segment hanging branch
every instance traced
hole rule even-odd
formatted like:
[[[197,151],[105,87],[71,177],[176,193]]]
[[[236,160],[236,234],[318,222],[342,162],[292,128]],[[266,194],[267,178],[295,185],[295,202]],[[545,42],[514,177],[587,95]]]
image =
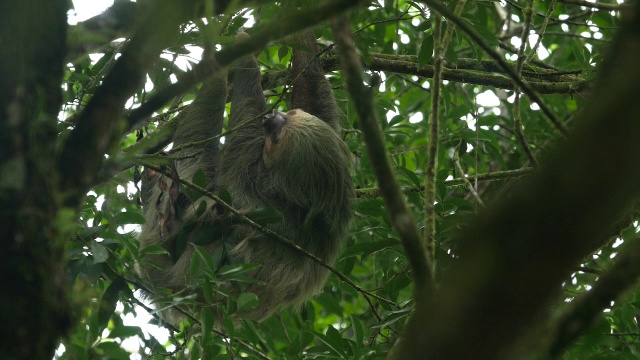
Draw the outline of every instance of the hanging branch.
[[[451,40],[455,26],[453,23],[447,23],[447,27],[442,39],[442,48],[446,51]],[[454,15],[458,17],[461,15],[465,5],[466,5],[466,0],[458,0],[455,7],[454,11]]]
[[[550,18],[554,10],[555,4],[557,0],[552,0],[550,4],[542,25],[538,33],[538,38],[529,55],[526,60],[526,62],[530,62],[535,56],[537,52],[537,49],[541,43],[543,38]]]
[[[424,236],[427,252],[431,259],[431,265],[435,267],[436,216],[435,212],[436,194],[436,176],[438,165],[439,129],[439,104],[442,81],[442,74],[444,58],[444,54],[448,46],[455,27],[454,23],[449,23],[444,33],[441,33],[442,29],[442,19],[440,14],[431,14],[434,19],[434,28],[433,35],[435,44],[434,49],[433,66],[434,70],[433,74],[431,96],[431,104],[428,134],[428,140],[427,159],[425,173],[425,192],[424,201],[425,211]],[[464,8],[465,0],[460,0],[457,4],[454,11],[454,16],[459,16]],[[434,267],[431,274],[435,273]]]
[[[435,290],[430,264],[421,240],[411,212],[408,207],[393,172],[387,155],[382,133],[377,118],[371,90],[365,87],[362,75],[363,71],[355,47],[351,32],[349,21],[343,18],[335,18],[332,22],[332,29],[341,61],[343,70],[342,75],[346,86],[358,114],[368,153],[372,165],[391,220],[400,237],[406,255],[413,271],[415,308],[426,307]]]
[[[440,15],[431,13],[434,20],[433,34],[434,40],[434,56],[433,60],[434,72],[431,90],[431,106],[427,132],[428,136],[427,144],[428,143],[426,167],[425,171],[424,220],[424,242],[426,246],[427,253],[431,260],[431,265],[434,266],[435,254],[436,220],[435,204],[436,200],[436,176],[438,164],[439,130],[438,132],[439,120],[439,104],[440,90],[442,83],[441,76],[444,50],[443,45],[443,38],[441,33],[442,27],[442,19]],[[436,269],[432,268],[432,274]]]
[[[485,205],[473,185],[468,179],[461,165],[459,157],[458,148],[454,153],[454,164],[461,177],[465,185],[472,195],[476,200],[479,205],[483,206]],[[477,173],[476,175],[476,187],[477,185]]]
[[[534,167],[538,165],[537,161],[524,134],[521,120],[520,107],[521,102],[520,95],[520,89],[516,85],[512,115],[514,122],[514,131],[517,139],[520,145],[523,149],[530,162]],[[531,25],[533,9],[533,0],[527,0],[527,5],[524,11],[524,24],[520,40],[521,42],[518,52],[518,59],[516,65],[516,76],[520,76],[526,58],[525,51]]]

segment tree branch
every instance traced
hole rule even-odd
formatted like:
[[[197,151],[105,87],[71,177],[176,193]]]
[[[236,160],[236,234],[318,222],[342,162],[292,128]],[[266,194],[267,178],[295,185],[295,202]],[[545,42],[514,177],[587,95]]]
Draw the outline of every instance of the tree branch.
[[[67,62],[72,62],[81,56],[92,52],[108,44],[118,38],[127,38],[132,35],[137,27],[141,25],[139,20],[150,10],[148,2],[144,3],[121,1],[116,1],[113,5],[100,14],[70,27],[68,33],[69,51],[66,57]],[[213,7],[215,15],[232,12],[242,7],[264,3],[268,0],[213,0]],[[204,7],[202,2],[197,2],[193,18],[203,17]]]
[[[287,21],[273,21],[266,25],[262,26],[247,39],[220,51],[215,55],[215,59],[207,59],[200,62],[193,70],[186,73],[181,80],[159,91],[148,101],[133,111],[128,117],[129,128],[135,127],[138,122],[146,118],[160,108],[172,98],[185,92],[204,78],[210,75],[216,66],[225,67],[229,65],[236,59],[264,48],[266,44],[309,27],[313,26],[362,3],[362,0],[353,1],[331,0],[315,7],[307,8],[286,16]]]
[[[520,89],[516,87],[513,106],[512,109],[512,116],[514,123],[514,130],[517,140],[524,151],[529,161],[534,167],[538,165],[538,162],[532,151],[528,142],[525,137],[521,120],[520,107],[521,102],[520,95]],[[527,5],[524,12],[524,26],[523,26],[520,40],[521,42],[520,47],[518,50],[518,57],[515,72],[519,77],[526,59],[525,51],[531,25],[533,9],[533,0],[527,0]]]
[[[514,86],[513,81],[507,77],[503,76],[504,71],[495,61],[469,59],[461,58],[455,63],[445,61],[442,71],[442,79],[450,81],[489,86],[497,88],[513,90]],[[589,91],[591,82],[580,78],[573,72],[559,72],[525,64],[522,73],[523,78],[527,80],[532,88],[542,94],[551,94],[556,93],[572,94]],[[432,79],[434,72],[433,64],[428,64],[419,69],[417,56],[404,55],[370,54],[370,63],[363,65],[370,71],[384,71],[410,75],[415,75]],[[288,82],[289,76],[289,69],[275,72],[265,73],[262,80],[263,89],[270,89],[281,86]],[[338,70],[339,59],[335,56],[330,56],[322,59],[323,66],[326,72]],[[508,61],[509,66],[515,67],[515,63]]]
[[[62,101],[61,82],[63,77],[66,30],[67,3],[63,1],[33,0],[28,2],[0,1],[0,38],[2,63],[0,70],[0,284],[4,292],[0,300],[2,328],[0,332],[0,353],[6,359],[52,359],[59,344],[58,340],[74,325],[68,290],[65,282],[66,265],[65,249],[69,212],[60,211],[60,196],[54,162],[57,141],[56,120]]]
[[[524,169],[501,171],[475,175],[472,179],[480,181],[490,181],[508,179],[514,179],[533,174],[535,170],[534,168],[522,168]],[[369,199],[380,198],[382,195],[379,188],[368,188],[356,189],[356,198],[361,199]],[[458,178],[444,181],[445,186],[458,186],[466,184],[470,177],[466,176],[463,178]],[[413,187],[403,187],[402,190],[405,193],[418,193],[424,191],[424,188],[415,186]]]
[[[177,33],[178,25],[187,19],[193,3],[174,0],[165,0],[156,5],[134,36],[112,69],[80,115],[76,126],[63,146],[58,162],[66,205],[74,208],[94,182],[96,175],[102,164],[105,155],[118,140],[122,131],[121,117],[125,103],[140,87],[147,69]],[[163,23],[161,27],[157,26],[158,22]]]
[[[442,78],[446,80],[513,90],[514,86],[510,79],[500,74],[505,72],[495,62],[488,60],[478,60],[461,58],[455,63],[445,62],[445,66],[442,71]],[[527,80],[533,89],[542,94],[574,94],[590,90],[590,81],[579,78],[572,72],[565,73],[541,68],[525,64],[522,72],[523,78]],[[210,63],[197,66],[194,70],[189,71],[181,81],[161,90],[149,101],[131,112],[128,117],[131,128],[149,116],[174,97],[183,93],[199,81],[209,74],[210,70],[201,70],[211,65]],[[428,64],[421,68],[418,67],[417,56],[404,55],[370,54],[370,61],[365,67],[372,71],[384,71],[432,78],[434,73],[433,65]],[[290,69],[265,73],[262,77],[262,89],[272,89],[290,83]],[[321,59],[325,72],[338,70],[339,59],[334,55]]]
[[[640,138],[640,104],[635,98],[635,90],[640,79],[636,61],[640,54],[640,20],[633,17],[633,24],[625,24],[602,71],[591,101],[580,114],[571,137],[542,161],[540,171],[516,185],[507,198],[502,198],[477,216],[458,241],[459,262],[443,277],[436,299],[423,319],[421,331],[412,341],[423,358],[482,359],[510,359],[523,357],[513,346],[535,328],[548,310],[548,304],[557,295],[561,285],[583,258],[609,238],[620,215],[640,194],[637,180],[640,175],[640,148],[636,146]]]
[[[582,7],[593,8],[609,11],[617,11],[625,9],[630,9],[631,5],[626,3],[622,4],[613,4],[597,2],[591,2],[583,0],[558,0],[558,2],[566,4],[584,6]]]
[[[455,167],[461,176],[461,179],[478,204],[481,206],[485,206],[484,202],[479,195],[474,187],[468,179],[460,162],[459,156],[458,149],[454,153],[454,163]]]
[[[424,220],[423,241],[431,267],[431,275],[434,276],[435,269],[434,265],[436,241],[436,213],[435,209],[436,201],[436,176],[438,164],[439,133],[440,98],[442,83],[442,73],[444,53],[446,52],[444,37],[447,37],[442,32],[442,18],[439,14],[435,14],[433,29],[434,45],[433,65],[434,71],[431,87],[431,92],[430,115],[427,124],[427,157],[425,166],[424,187]]]
[[[557,0],[551,0],[546,14],[544,17],[543,23],[538,32],[538,38],[535,44],[531,49],[530,53],[527,58],[526,62],[533,60],[537,53],[537,50],[542,41],[550,18],[554,10],[554,7]]]
[[[553,324],[551,329],[547,332],[550,343],[544,358],[555,358],[590,326],[605,308],[609,307],[611,302],[622,296],[624,292],[636,283],[640,277],[640,241],[633,239],[627,246],[620,251],[615,262],[609,271],[600,276],[589,291],[583,294],[568,306]]]

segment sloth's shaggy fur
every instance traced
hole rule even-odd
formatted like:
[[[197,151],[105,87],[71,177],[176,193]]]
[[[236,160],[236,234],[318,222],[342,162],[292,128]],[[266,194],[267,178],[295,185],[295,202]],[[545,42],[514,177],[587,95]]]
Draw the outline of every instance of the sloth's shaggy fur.
[[[341,242],[345,237],[351,217],[350,200],[353,196],[353,187],[349,172],[351,155],[339,135],[338,113],[331,89],[319,61],[312,61],[315,55],[305,50],[320,51],[311,34],[296,37],[304,49],[295,49],[293,56],[293,78],[303,73],[294,85],[291,112],[270,115],[247,126],[228,135],[221,151],[218,142],[212,142],[194,157],[177,162],[177,171],[181,178],[190,179],[200,168],[204,171],[210,190],[226,189],[231,193],[234,207],[244,212],[266,207],[275,209],[284,217],[280,222],[267,226],[330,264],[334,262]],[[233,225],[233,245],[227,256],[230,262],[256,263],[261,266],[248,275],[266,284],[249,284],[245,290],[257,294],[260,305],[255,309],[239,315],[259,321],[268,317],[281,306],[297,307],[321,290],[328,274],[327,270],[297,251],[242,223]],[[158,183],[159,175],[147,171],[144,175],[142,195],[146,223],[138,237],[142,248],[157,244],[171,250],[172,243],[187,224],[196,225],[195,229],[221,225],[214,221],[220,216],[213,200],[202,198],[191,204],[187,201],[178,201],[182,212],[168,231],[165,221],[170,214],[169,194]],[[226,98],[226,74],[221,72],[206,82],[174,135],[174,146],[207,138],[221,132]],[[261,76],[254,56],[247,56],[237,62],[234,72],[232,103],[228,127],[233,128],[242,122],[257,116],[265,110],[265,99],[260,84]],[[169,255],[148,255],[138,266],[138,273],[151,289],[164,288],[179,291],[185,288],[193,247],[188,245],[176,260]],[[211,255],[220,246],[217,240],[204,246]],[[207,210],[202,214],[196,210],[202,200],[207,202]],[[270,116],[281,116],[282,121],[268,124]]]

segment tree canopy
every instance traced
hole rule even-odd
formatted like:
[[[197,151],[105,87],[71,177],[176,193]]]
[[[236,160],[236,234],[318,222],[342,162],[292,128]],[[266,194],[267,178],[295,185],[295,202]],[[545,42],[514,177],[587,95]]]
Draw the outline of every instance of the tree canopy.
[[[325,0],[281,2],[258,0],[118,1],[102,14],[77,24],[68,25],[69,1],[1,2],[0,31],[3,64],[0,68],[0,264],[5,294],[0,302],[4,324],[0,337],[2,358],[55,358],[360,359],[533,359],[636,358],[640,351],[639,216],[636,200],[640,194],[640,103],[634,94],[640,79],[640,23],[635,6],[610,0],[358,1]],[[210,310],[197,305],[224,282],[245,282],[252,265],[220,267],[196,245],[190,271],[202,277],[198,285],[149,303],[134,266],[146,256],[166,251],[159,247],[140,249],[135,233],[144,222],[139,200],[141,171],[146,167],[169,175],[176,156],[170,139],[201,85],[215,67],[228,68],[241,56],[255,52],[263,74],[262,85],[269,107],[285,110],[291,87],[292,33],[313,30],[324,51],[319,55],[341,111],[341,135],[353,156],[354,222],[323,291],[299,310],[283,309],[263,323],[244,320],[234,327],[231,315],[260,305],[253,293],[242,293],[216,305],[226,317],[220,323]],[[182,179],[181,191],[203,197],[202,178]],[[186,320],[170,325],[160,316],[167,308],[180,309]],[[278,220],[276,213],[246,214],[259,225]],[[242,30],[252,37],[238,44],[233,37]],[[204,196],[234,197],[225,191]]]

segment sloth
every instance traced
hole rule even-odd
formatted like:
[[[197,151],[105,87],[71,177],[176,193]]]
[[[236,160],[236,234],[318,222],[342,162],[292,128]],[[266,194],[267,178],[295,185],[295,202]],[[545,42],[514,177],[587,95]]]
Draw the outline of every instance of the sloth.
[[[234,64],[232,93],[228,129],[232,129],[244,122],[251,121],[248,125],[228,134],[222,147],[216,139],[201,147],[180,152],[175,169],[181,178],[190,179],[197,173],[204,174],[207,190],[215,192],[226,191],[231,195],[232,206],[243,213],[265,208],[275,209],[281,216],[281,221],[264,225],[330,264],[334,264],[341,243],[345,238],[352,215],[350,204],[354,192],[349,170],[352,156],[340,136],[339,114],[330,84],[316,55],[321,51],[314,36],[308,32],[294,37],[297,44],[293,52],[292,79],[297,79],[294,84],[288,113],[274,111],[260,118],[266,109],[259,67],[253,54],[243,57]],[[321,291],[328,275],[328,270],[300,252],[244,223],[218,221],[225,213],[214,201],[204,197],[194,201],[189,200],[184,190],[173,198],[167,190],[172,181],[151,170],[144,170],[141,194],[145,222],[138,237],[141,249],[155,244],[167,249],[167,254],[146,255],[137,265],[137,272],[151,291],[150,298],[160,297],[156,289],[164,288],[176,292],[184,290],[191,281],[188,268],[195,248],[188,245],[179,250],[176,239],[205,239],[204,248],[211,257],[230,241],[221,264],[248,263],[260,265],[247,275],[258,281],[247,283],[242,291],[256,293],[259,303],[258,307],[239,313],[240,317],[258,321],[264,320],[282,306],[299,308],[310,298]],[[206,81],[176,130],[173,139],[174,147],[187,143],[206,139],[221,133],[227,96],[227,73],[219,71]],[[238,294],[238,290],[231,285],[225,285],[230,294]],[[170,312],[165,318],[176,320],[179,316]],[[236,38],[240,41],[249,36],[241,32]]]

